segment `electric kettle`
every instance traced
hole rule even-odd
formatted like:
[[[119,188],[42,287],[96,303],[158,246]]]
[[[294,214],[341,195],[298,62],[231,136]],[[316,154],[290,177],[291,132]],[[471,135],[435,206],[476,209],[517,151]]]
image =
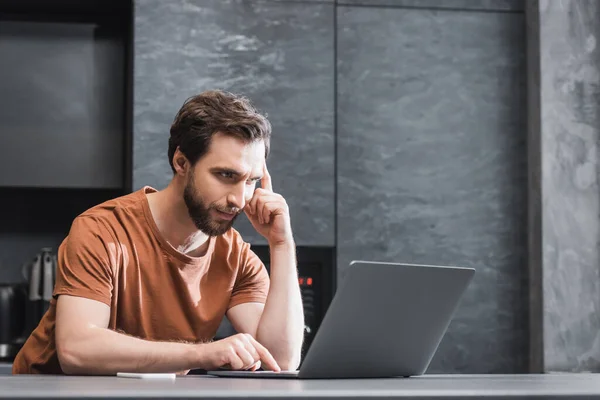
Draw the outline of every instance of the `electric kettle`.
[[[32,262],[23,265],[22,272],[28,287],[25,316],[26,314],[26,333],[32,332],[39,323],[41,319],[48,309],[53,292],[55,283],[57,260],[56,254],[53,254],[51,248],[42,248],[39,253],[35,255]]]

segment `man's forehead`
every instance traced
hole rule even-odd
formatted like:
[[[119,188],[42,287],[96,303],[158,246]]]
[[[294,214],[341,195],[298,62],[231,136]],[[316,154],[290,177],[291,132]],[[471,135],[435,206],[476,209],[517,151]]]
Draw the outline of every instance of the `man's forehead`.
[[[210,168],[217,167],[227,168],[233,170],[243,173],[261,173],[265,159],[265,149],[263,141],[248,142],[244,142],[234,137],[229,137],[228,140],[217,140],[213,142],[204,158]]]
[[[218,133],[213,136],[207,153],[216,155],[220,157],[223,157],[227,155],[235,156],[239,158],[255,157],[264,159],[265,151],[265,144],[263,140],[257,140],[249,142],[241,139],[235,136]]]

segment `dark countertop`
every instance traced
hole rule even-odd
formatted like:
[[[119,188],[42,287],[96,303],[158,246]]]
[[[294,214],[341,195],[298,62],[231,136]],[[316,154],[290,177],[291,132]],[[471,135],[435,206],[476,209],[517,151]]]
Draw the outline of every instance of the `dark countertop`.
[[[498,399],[502,398],[519,399],[533,398],[542,399],[575,398],[600,399],[600,374],[547,374],[543,375],[427,375],[419,377],[392,379],[307,380],[261,379],[238,379],[197,376],[180,377],[172,381],[145,380],[111,377],[22,376],[0,376],[0,398],[100,398],[123,399],[173,398],[184,399],[292,398],[329,399],[353,398],[444,399]]]

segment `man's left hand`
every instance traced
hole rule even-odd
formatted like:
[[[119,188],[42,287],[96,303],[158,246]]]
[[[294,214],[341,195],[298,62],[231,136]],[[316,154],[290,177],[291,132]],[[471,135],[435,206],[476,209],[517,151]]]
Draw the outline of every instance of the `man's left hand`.
[[[292,232],[288,206],[284,198],[279,194],[273,192],[271,178],[265,162],[263,169],[263,176],[261,179],[261,187],[256,189],[251,200],[246,206],[244,210],[248,218],[257,232],[267,239],[268,243],[272,246],[288,244],[293,242],[293,236]]]

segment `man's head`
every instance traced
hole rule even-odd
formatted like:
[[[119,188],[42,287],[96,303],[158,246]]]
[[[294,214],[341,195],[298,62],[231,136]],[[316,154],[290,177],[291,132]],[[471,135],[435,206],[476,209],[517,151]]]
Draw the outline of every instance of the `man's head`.
[[[254,191],[256,181],[262,176],[263,165],[269,152],[271,126],[268,120],[256,110],[250,102],[245,98],[221,91],[207,91],[186,100],[177,114],[171,127],[168,152],[170,164],[176,178],[183,182],[183,197],[190,216],[198,229],[211,236],[216,236],[224,233],[231,228],[234,220],[251,198]]]

